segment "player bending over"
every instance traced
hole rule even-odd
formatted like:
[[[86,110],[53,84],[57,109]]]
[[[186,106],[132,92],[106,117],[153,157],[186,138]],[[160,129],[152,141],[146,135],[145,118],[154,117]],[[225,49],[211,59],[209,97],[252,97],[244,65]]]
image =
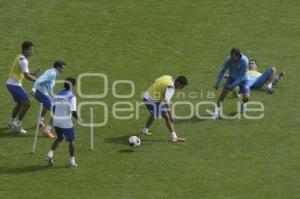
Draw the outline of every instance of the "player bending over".
[[[22,85],[22,82],[25,76],[26,79],[34,82],[36,79],[35,75],[38,73],[39,69],[32,72],[29,71],[29,67],[28,58],[32,55],[33,51],[33,43],[29,41],[24,41],[22,44],[22,53],[18,54],[13,63],[11,68],[7,82],[7,88],[16,103],[16,105],[13,110],[11,115],[11,119],[8,123],[8,126],[23,134],[27,133],[27,131],[23,129],[21,124],[23,119],[31,105],[28,95]]]
[[[53,105],[53,125],[55,129],[57,136],[56,140],[53,143],[46,157],[48,164],[52,166],[54,163],[53,157],[55,151],[59,145],[64,139],[69,142],[69,152],[70,156],[69,167],[76,167],[78,166],[75,161],[75,133],[72,121],[72,115],[75,119],[79,119],[76,110],[76,97],[73,93],[72,90],[76,83],[76,79],[70,77],[65,80],[64,89],[58,92],[54,97],[52,107]]]
[[[234,87],[239,86],[240,90],[241,95],[242,93],[243,99],[243,104],[240,111],[244,112],[245,110],[245,103],[249,101],[250,93],[250,87],[249,87],[247,75],[248,67],[249,62],[247,57],[243,54],[242,54],[240,50],[234,47],[231,51],[230,56],[226,60],[217,77],[216,83],[215,85],[215,89],[218,89],[225,73],[228,69],[228,72],[229,76],[224,86],[221,94],[217,102],[217,107],[213,116],[212,119],[216,119],[220,117],[220,114],[222,110],[222,105],[226,96]]]
[[[49,111],[51,107],[51,99],[53,95],[53,89],[55,85],[55,80],[58,75],[63,72],[66,65],[66,63],[60,60],[56,61],[55,62],[52,69],[48,69],[38,78],[34,84],[33,89],[32,88],[35,97],[39,102],[43,104],[43,109],[41,117],[40,126],[45,126],[43,121],[45,116],[47,112],[47,110]],[[46,126],[44,131],[42,132],[43,136],[52,138],[56,136],[51,132],[52,124],[52,117],[49,122]]]
[[[174,80],[171,76],[164,75],[155,80],[155,81],[148,89],[145,93],[143,99],[146,106],[150,113],[149,117],[144,128],[141,133],[143,135],[153,135],[149,132],[149,128],[154,120],[162,116],[165,118],[166,124],[170,132],[171,139],[173,142],[184,141],[186,139],[177,136],[175,130],[173,122],[172,114],[169,103],[173,95],[174,95],[175,89],[181,89],[185,87],[188,83],[187,78],[183,76],[180,76]]]
[[[285,74],[284,70],[277,75],[276,74],[276,68],[274,67],[269,67],[262,73],[258,72],[258,68],[256,60],[250,60],[249,67],[248,75],[249,83],[251,89],[258,89],[262,88],[265,83],[267,87],[266,90],[267,93],[272,94],[274,91],[272,87],[272,86],[277,84],[280,80],[281,81]]]

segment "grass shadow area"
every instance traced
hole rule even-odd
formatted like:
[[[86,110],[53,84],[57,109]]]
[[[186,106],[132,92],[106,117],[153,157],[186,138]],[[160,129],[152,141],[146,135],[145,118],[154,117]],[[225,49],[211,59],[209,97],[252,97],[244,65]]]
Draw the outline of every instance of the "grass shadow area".
[[[57,169],[68,168],[68,166],[58,166],[40,165],[29,165],[31,166],[17,167],[4,167],[0,168],[0,174],[16,174],[29,173],[43,171],[51,169]]]

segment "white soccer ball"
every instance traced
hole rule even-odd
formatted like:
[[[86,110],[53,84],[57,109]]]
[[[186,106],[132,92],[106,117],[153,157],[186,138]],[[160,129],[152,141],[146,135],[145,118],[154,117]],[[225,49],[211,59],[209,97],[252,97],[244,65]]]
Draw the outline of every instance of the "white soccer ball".
[[[141,141],[139,137],[135,136],[131,136],[130,138],[129,136],[129,145],[133,147],[137,147],[141,145]]]

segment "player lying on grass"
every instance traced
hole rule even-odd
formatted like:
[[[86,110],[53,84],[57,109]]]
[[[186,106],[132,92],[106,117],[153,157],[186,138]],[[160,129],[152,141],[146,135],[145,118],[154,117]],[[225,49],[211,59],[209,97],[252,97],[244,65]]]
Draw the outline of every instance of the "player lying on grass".
[[[27,131],[23,129],[21,124],[23,119],[31,105],[28,95],[22,85],[22,82],[25,76],[26,80],[35,81],[36,79],[35,75],[40,71],[38,69],[32,72],[29,71],[29,67],[28,58],[32,55],[33,51],[33,43],[29,41],[24,41],[22,44],[22,53],[18,54],[13,63],[11,68],[7,82],[7,88],[16,103],[16,105],[13,110],[11,115],[11,119],[8,123],[8,126],[23,134],[27,133]]]
[[[280,80],[281,81],[285,74],[284,70],[277,75],[276,74],[276,68],[274,67],[269,67],[262,73],[258,72],[258,68],[256,60],[250,60],[249,67],[248,76],[250,88],[257,89],[262,88],[265,83],[266,85],[266,92],[272,94],[274,91],[272,87],[272,86],[277,84]]]
[[[285,74],[285,72],[283,71],[276,75],[276,71],[277,71],[275,67],[269,67],[262,73],[258,72],[258,68],[256,60],[250,60],[249,65],[249,69],[247,74],[249,82],[250,89],[261,89],[266,83],[266,92],[270,94],[271,94],[274,92],[273,87],[275,85],[280,81],[282,80]],[[239,88],[236,88],[235,91],[237,96],[239,96]],[[225,75],[225,78],[228,78],[228,75]]]
[[[227,58],[217,77],[215,87],[215,89],[218,89],[226,71],[228,70],[229,77],[228,78],[224,86],[221,94],[218,99],[217,103],[217,107],[213,116],[212,119],[216,119],[220,117],[220,114],[222,110],[222,105],[226,96],[234,87],[239,86],[240,90],[241,95],[242,93],[243,99],[243,103],[241,109],[242,113],[245,109],[245,103],[249,102],[250,92],[250,87],[249,87],[247,75],[248,67],[249,62],[247,57],[246,56],[242,54],[240,50],[236,48],[233,48],[230,53],[230,57]]]
[[[175,89],[181,89],[185,87],[188,83],[187,78],[183,76],[180,76],[174,80],[171,76],[164,75],[155,80],[155,81],[148,89],[145,93],[143,99],[146,106],[150,113],[150,115],[146,123],[144,128],[141,133],[143,135],[149,135],[153,134],[149,132],[149,128],[154,121],[156,119],[162,116],[165,118],[166,124],[170,132],[171,139],[173,142],[184,141],[186,139],[177,136],[175,130],[173,122],[172,114],[169,103],[174,94]]]
[[[36,81],[33,86],[32,90],[35,97],[39,102],[43,104],[43,109],[41,117],[40,126],[43,127],[45,126],[43,121],[45,116],[47,112],[47,110],[49,111],[51,107],[51,99],[53,95],[53,89],[55,85],[55,80],[58,75],[63,72],[66,65],[66,63],[60,60],[56,61],[55,62],[52,69],[49,69],[44,72]],[[43,136],[52,138],[56,136],[51,132],[52,124],[52,117],[49,122],[46,126],[44,131],[42,132]]]
[[[69,152],[70,156],[69,167],[76,167],[78,166],[75,161],[75,133],[72,121],[72,115],[75,119],[79,119],[76,110],[76,97],[72,91],[76,83],[76,79],[70,77],[65,80],[64,89],[58,92],[54,97],[52,107],[53,105],[53,125],[55,129],[57,136],[56,140],[52,144],[51,148],[46,156],[46,160],[48,161],[48,164],[52,166],[54,163],[53,159],[55,151],[63,140],[64,139],[69,142]]]

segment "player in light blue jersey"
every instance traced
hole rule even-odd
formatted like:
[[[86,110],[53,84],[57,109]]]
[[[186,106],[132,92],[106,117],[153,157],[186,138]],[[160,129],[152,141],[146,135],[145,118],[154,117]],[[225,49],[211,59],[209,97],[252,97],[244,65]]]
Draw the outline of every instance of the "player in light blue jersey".
[[[75,161],[75,133],[72,121],[72,115],[75,119],[79,119],[76,110],[76,97],[73,93],[72,90],[76,83],[76,79],[70,77],[65,80],[64,89],[58,92],[55,96],[52,103],[54,116],[53,117],[53,123],[57,137],[53,143],[46,157],[47,162],[51,167],[54,163],[53,159],[55,151],[59,145],[64,139],[69,142],[69,152],[70,156],[69,167],[76,167],[78,166]]]
[[[47,110],[49,111],[51,107],[51,99],[53,95],[53,89],[55,85],[55,81],[57,76],[64,71],[66,64],[64,61],[59,60],[54,62],[53,68],[47,70],[38,78],[34,84],[33,88],[33,92],[35,97],[39,102],[43,104],[43,109],[40,124],[41,128],[45,126],[43,121],[45,116],[47,112]],[[51,132],[52,124],[52,120],[51,118],[47,126],[46,124],[45,130],[42,132],[43,136],[52,138],[56,136]]]
[[[245,103],[249,101],[250,93],[250,88],[248,84],[247,72],[248,70],[249,61],[247,57],[243,54],[242,54],[240,50],[234,47],[231,51],[230,56],[226,60],[217,77],[215,85],[215,89],[218,89],[226,71],[228,70],[229,76],[224,86],[221,94],[217,102],[217,107],[212,119],[215,119],[219,118],[222,109],[222,105],[226,96],[234,87],[239,86],[240,88],[240,92],[243,96],[243,98],[242,113],[245,109]]]

